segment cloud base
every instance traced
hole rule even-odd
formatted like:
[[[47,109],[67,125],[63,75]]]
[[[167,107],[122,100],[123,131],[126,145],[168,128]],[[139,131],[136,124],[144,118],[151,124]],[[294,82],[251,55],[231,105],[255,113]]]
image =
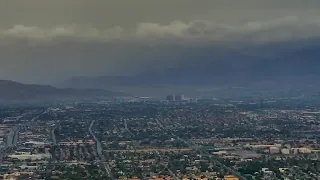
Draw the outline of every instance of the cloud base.
[[[173,21],[169,24],[147,23],[139,23],[133,28],[125,28],[117,26],[107,29],[101,29],[88,25],[63,25],[50,28],[44,28],[32,26],[16,25],[11,28],[5,29],[0,29],[0,44],[4,45],[26,41],[37,44],[46,43],[51,43],[65,41],[85,41],[95,42],[93,41],[105,42],[121,40],[141,41],[152,40],[161,40],[173,42],[189,41],[194,42],[216,41],[221,43],[234,42],[265,43],[277,41],[282,41],[295,40],[318,37],[320,36],[320,18],[312,17],[306,17],[304,18],[291,16],[281,18],[267,21],[253,21],[242,24],[235,25],[231,25],[199,20],[186,22],[180,21]]]

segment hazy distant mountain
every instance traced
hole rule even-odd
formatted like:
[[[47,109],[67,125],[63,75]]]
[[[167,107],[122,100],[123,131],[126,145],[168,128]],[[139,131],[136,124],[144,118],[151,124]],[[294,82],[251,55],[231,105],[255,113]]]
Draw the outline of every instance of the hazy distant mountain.
[[[103,90],[85,89],[63,88],[65,89],[56,88],[52,86],[46,85],[23,84],[17,82],[4,80],[0,80],[0,100],[4,101],[9,100],[60,100],[88,98],[103,97],[108,97],[116,95],[120,95],[122,93],[117,93],[109,91]]]
[[[69,79],[63,83],[65,87],[94,88],[108,88],[112,86],[125,86],[158,85],[217,85],[236,84],[238,85],[263,81],[295,80],[295,78],[313,78],[320,77],[320,72],[318,67],[320,67],[320,51],[316,52],[305,52],[307,54],[299,54],[304,52],[296,52],[288,55],[284,54],[279,57],[266,58],[262,60],[255,57],[237,55],[235,59],[229,58],[224,58],[211,62],[205,59],[196,64],[196,62],[187,62],[176,68],[166,69],[160,72],[145,72],[132,76],[111,76],[89,77],[76,77]],[[299,81],[291,83],[300,83]]]
[[[206,47],[201,47],[186,49],[185,52],[175,57],[181,62],[179,66],[155,72],[143,72],[134,76],[111,76],[89,77],[75,77],[68,80],[63,83],[63,87],[86,88],[97,88],[126,87],[144,87],[185,86],[215,86],[236,86],[266,89],[275,89],[281,86],[291,88],[311,86],[315,89],[316,87],[320,87],[318,80],[320,77],[320,40],[311,40],[300,42],[277,43],[234,49],[222,49]]]

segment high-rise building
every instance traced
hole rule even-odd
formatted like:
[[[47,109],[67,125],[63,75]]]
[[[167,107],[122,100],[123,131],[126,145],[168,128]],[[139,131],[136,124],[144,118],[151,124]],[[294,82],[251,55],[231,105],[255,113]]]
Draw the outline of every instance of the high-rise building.
[[[175,95],[169,95],[165,98],[169,101],[175,101]]]
[[[169,101],[183,101],[184,99],[184,95],[182,94],[172,94],[174,95],[169,95],[165,98]]]
[[[184,100],[184,95],[182,94],[178,94],[180,95],[175,95],[175,99],[176,101],[180,101]]]

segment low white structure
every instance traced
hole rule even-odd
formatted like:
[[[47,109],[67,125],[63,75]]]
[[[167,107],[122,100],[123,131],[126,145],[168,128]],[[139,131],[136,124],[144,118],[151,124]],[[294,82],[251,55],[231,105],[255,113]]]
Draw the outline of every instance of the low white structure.
[[[53,156],[52,155],[48,153],[44,154],[31,154],[25,153],[27,154],[14,154],[8,155],[9,158],[23,160],[36,160],[49,159]]]

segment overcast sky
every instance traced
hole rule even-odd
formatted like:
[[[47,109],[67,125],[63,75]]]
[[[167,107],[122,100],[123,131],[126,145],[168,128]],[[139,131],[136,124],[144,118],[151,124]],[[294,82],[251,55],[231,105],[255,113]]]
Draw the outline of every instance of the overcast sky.
[[[181,61],[179,57],[185,47],[200,46],[209,46],[221,48],[237,48],[242,45],[252,46],[274,42],[295,40],[320,37],[320,0],[314,0],[130,0],[0,0],[0,79],[8,79],[31,83],[56,83],[73,76],[124,75],[150,70],[158,70],[165,67],[178,66]]]

